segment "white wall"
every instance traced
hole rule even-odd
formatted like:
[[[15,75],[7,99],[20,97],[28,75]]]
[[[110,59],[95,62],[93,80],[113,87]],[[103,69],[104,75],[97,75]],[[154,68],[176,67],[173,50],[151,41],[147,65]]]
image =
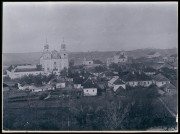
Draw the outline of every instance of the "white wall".
[[[167,82],[163,81],[164,82],[155,81],[155,84],[159,87],[161,87],[167,83],[170,83],[170,81],[165,81]]]
[[[84,88],[83,90],[84,96],[96,96],[97,94],[97,88]]]
[[[114,85],[114,86],[113,90],[115,91],[120,87],[124,87],[122,88],[126,89],[126,85],[124,84],[120,84],[118,85]]]

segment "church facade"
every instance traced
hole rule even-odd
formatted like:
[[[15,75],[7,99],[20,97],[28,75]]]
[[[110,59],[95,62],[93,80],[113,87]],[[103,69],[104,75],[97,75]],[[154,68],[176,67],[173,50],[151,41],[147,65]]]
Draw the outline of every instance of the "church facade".
[[[59,51],[55,50],[51,51],[49,49],[49,45],[46,41],[46,43],[44,47],[43,54],[40,59],[40,65],[41,65],[43,70],[45,74],[56,73],[54,74],[59,74],[62,70],[66,68],[67,70],[69,66],[68,57],[68,53],[66,49],[66,43],[65,45],[63,40],[63,43],[61,45],[61,49]]]

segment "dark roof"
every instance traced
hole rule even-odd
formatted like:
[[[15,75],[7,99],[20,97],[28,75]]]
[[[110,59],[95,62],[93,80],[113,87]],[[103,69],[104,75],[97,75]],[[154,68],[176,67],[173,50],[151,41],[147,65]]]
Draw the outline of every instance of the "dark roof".
[[[95,64],[102,64],[102,61],[98,60],[99,59],[94,59],[93,62]]]
[[[16,66],[17,65],[10,65],[7,69],[8,71],[12,71]]]
[[[21,68],[17,68],[16,67],[15,72],[28,72],[39,71],[43,71],[37,68],[23,68],[19,69]]]
[[[84,79],[80,77],[77,77],[73,78],[73,83],[76,84],[82,84],[84,81]]]
[[[123,79],[121,80],[126,81],[147,81],[152,80],[151,77],[148,76],[143,73],[141,73],[135,72],[134,74],[130,72],[131,73],[129,73],[121,78]]]
[[[159,73],[160,74],[158,74],[154,76],[153,77],[154,80],[159,81],[168,81],[170,80],[163,75]]]
[[[88,78],[87,81],[86,79],[82,85],[84,88],[96,88],[97,85],[96,84],[94,81]]]
[[[175,89],[177,88],[173,85],[174,84],[168,83],[164,85],[163,84],[163,88],[174,89]]]
[[[116,85],[121,84],[125,84],[122,80],[118,78],[114,83]]]
[[[156,72],[156,70],[154,68],[148,67],[144,69],[144,72]]]

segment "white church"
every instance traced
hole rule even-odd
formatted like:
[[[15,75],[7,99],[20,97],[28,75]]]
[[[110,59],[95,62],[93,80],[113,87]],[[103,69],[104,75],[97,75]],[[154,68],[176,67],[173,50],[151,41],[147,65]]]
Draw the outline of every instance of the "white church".
[[[54,73],[59,74],[61,70],[65,69],[64,68],[68,69],[69,65],[68,58],[68,53],[66,49],[66,44],[64,44],[64,39],[63,42],[61,45],[61,49],[59,51],[55,50],[51,51],[49,50],[49,46],[47,42],[47,40],[45,45],[44,47],[43,54],[40,59],[40,65],[42,65],[42,68],[45,74],[47,74]]]
[[[43,54],[40,58],[40,65],[23,64],[21,65],[12,65],[6,70],[7,76],[9,76],[11,79],[20,78],[26,75],[34,75],[43,74],[47,75],[53,73],[59,75],[61,71],[65,68],[69,69],[68,68],[69,66],[68,57],[68,53],[66,49],[66,45],[64,44],[64,40],[62,44],[61,43],[61,48],[59,51],[55,50],[51,51],[49,49],[49,45],[46,40],[46,42],[44,46]]]

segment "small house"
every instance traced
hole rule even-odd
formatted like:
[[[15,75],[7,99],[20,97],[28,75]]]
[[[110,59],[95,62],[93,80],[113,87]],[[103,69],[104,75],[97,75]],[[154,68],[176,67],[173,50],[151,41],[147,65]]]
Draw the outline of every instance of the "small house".
[[[88,78],[88,79],[84,81],[82,85],[83,85],[83,92],[84,96],[96,96],[97,94],[97,85],[96,84],[92,79]]]
[[[160,56],[160,53],[158,52],[151,52],[147,54],[147,58],[155,58]]]
[[[159,73],[160,74],[158,74],[154,76],[152,76],[153,82],[155,84],[159,87],[161,87],[166,84],[170,83],[170,80],[163,75]]]

